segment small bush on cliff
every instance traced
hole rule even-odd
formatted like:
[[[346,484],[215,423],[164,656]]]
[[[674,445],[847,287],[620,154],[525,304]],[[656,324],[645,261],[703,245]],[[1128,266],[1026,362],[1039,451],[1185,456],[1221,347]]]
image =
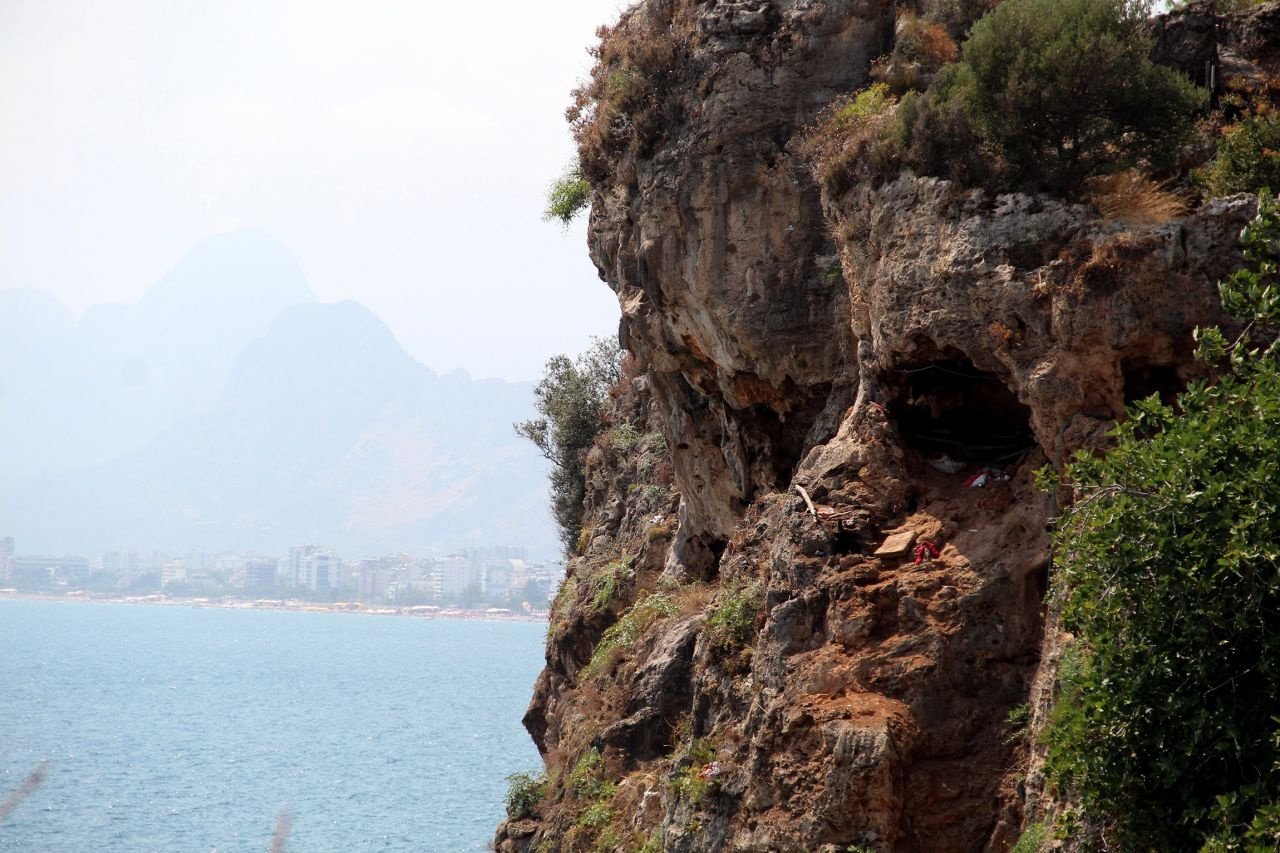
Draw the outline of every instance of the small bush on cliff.
[[[602,416],[609,392],[620,380],[621,349],[615,341],[596,339],[587,351],[573,360],[564,355],[557,355],[548,360],[541,380],[534,390],[535,406],[542,417],[515,424],[515,432],[531,441],[553,465],[550,477],[553,514],[567,555],[572,556],[578,543],[585,488],[585,456],[602,425]]]
[[[1059,190],[1073,189],[1087,174],[1132,166],[1144,160],[1158,170],[1172,166],[1193,131],[1193,113],[1204,94],[1179,72],[1151,63],[1146,23],[1149,5],[1138,0],[1006,0],[975,24],[954,71],[953,85],[980,136],[1004,157],[1018,180]]]
[[[1280,217],[1272,200],[1262,199],[1258,216],[1243,233],[1247,267],[1221,284],[1224,309],[1250,323],[1233,342],[1216,328],[1198,330],[1201,356],[1221,366],[1224,375],[1214,384],[1195,383],[1170,407],[1154,395],[1135,404],[1115,432],[1115,447],[1101,457],[1080,456],[1066,470],[1077,499],[1059,526],[1060,569],[1055,581],[1064,628],[1076,636],[1077,664],[1056,705],[1048,733],[1050,774],[1104,826],[1109,849],[1192,851],[1213,838],[1209,849],[1253,849],[1251,836],[1265,838],[1276,829],[1274,804],[1280,801],[1280,547],[1280,340]]]
[[[1216,156],[1199,175],[1212,195],[1219,196],[1243,192],[1257,192],[1264,188],[1280,188],[1280,112],[1273,110],[1260,115],[1251,115],[1226,130],[1218,145]]]
[[[566,228],[575,217],[590,205],[590,185],[576,166],[568,170],[549,187],[547,194],[547,203],[543,216],[544,221],[558,221]]]
[[[649,628],[659,621],[676,615],[679,609],[671,597],[664,593],[654,593],[638,601],[611,626],[604,633],[593,651],[592,658],[579,674],[579,680],[589,679],[601,674],[620,655],[630,650]]]
[[[812,164],[815,177],[831,190],[839,191],[853,175],[887,170],[893,155],[878,143],[886,125],[891,119],[895,98],[885,83],[877,83],[859,92],[837,99],[824,110],[815,123],[804,131],[798,142],[798,150]]]
[[[714,612],[706,619],[707,631],[713,647],[722,654],[730,655],[749,645],[756,635],[756,626],[763,600],[763,591],[759,583],[734,579],[727,584],[718,598]]]
[[[509,819],[518,820],[532,816],[536,807],[544,795],[547,781],[544,774],[534,775],[527,773],[516,773],[506,777],[508,787],[505,798],[506,812]]]
[[[601,611],[607,608],[617,594],[619,586],[633,580],[635,576],[633,565],[634,559],[625,559],[610,563],[593,574],[591,581],[594,592],[592,598],[592,610]]]

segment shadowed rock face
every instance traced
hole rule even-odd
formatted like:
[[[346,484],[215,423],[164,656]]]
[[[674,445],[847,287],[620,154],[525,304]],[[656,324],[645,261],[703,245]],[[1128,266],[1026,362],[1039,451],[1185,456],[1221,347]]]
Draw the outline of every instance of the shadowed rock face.
[[[498,850],[594,849],[602,837],[630,850],[655,837],[666,850],[843,850],[856,843],[891,851],[1007,850],[1028,815],[1043,810],[1028,742],[1008,722],[1010,711],[1030,700],[1034,728],[1042,711],[1058,643],[1044,612],[1055,496],[1036,491],[1033,471],[1083,448],[1098,448],[1126,402],[1155,393],[1168,397],[1198,375],[1191,334],[1196,325],[1220,321],[1216,282],[1239,263],[1236,236],[1255,209],[1247,196],[1210,201],[1179,221],[1139,230],[1101,221],[1093,209],[1049,197],[994,194],[912,174],[822,197],[787,143],[835,93],[859,87],[892,30],[891,11],[879,3],[758,2],[699,5],[686,10],[699,72],[674,90],[681,115],[649,153],[622,160],[595,189],[589,240],[592,258],[623,306],[622,340],[645,370],[619,396],[619,406],[666,437],[675,498],[657,509],[635,485],[641,466],[603,441],[594,452],[584,527],[597,532],[569,568],[573,580],[555,610],[547,660],[525,723],[561,780],[591,746],[602,751],[606,776],[617,783],[607,836],[581,823],[590,799],[555,781],[532,820],[509,822],[498,833]],[[652,622],[624,649],[584,670],[602,633],[655,590],[671,597],[674,612]],[[601,608],[592,577],[618,556],[635,557],[635,581]],[[750,590],[746,647],[725,643],[719,625]],[[710,754],[717,763],[700,788],[688,781]],[[892,533],[910,543],[897,551],[881,547]],[[985,487],[969,482],[991,466]],[[1191,43],[1174,29],[1165,40]]]

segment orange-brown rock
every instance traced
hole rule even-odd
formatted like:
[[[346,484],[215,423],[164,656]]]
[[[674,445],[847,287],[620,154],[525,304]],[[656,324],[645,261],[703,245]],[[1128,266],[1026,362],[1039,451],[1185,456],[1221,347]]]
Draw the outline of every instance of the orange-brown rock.
[[[1044,629],[1054,497],[1035,488],[1035,470],[1105,442],[1105,432],[1133,398],[1173,394],[1200,373],[1191,356],[1193,327],[1220,320],[1216,282],[1240,261],[1235,237],[1254,210],[1249,197],[1209,200],[1180,220],[1139,229],[1104,220],[1089,206],[1028,194],[997,194],[911,174],[822,197],[789,142],[826,102],[867,82],[869,65],[893,38],[893,7],[875,0],[774,0],[653,3],[630,13],[610,37],[621,38],[634,16],[665,9],[669,32],[683,34],[686,74],[662,96],[664,115],[681,117],[643,146],[633,146],[595,180],[589,238],[591,257],[622,305],[622,341],[645,369],[619,397],[620,416],[665,437],[672,493],[651,490],[653,464],[602,439],[590,460],[585,547],[555,608],[544,670],[526,720],[551,774],[534,819],[503,825],[498,850],[844,851],[851,846],[908,853],[1006,851],[1020,834],[1026,808],[1043,808],[1024,737],[1008,723],[1010,711],[1029,702],[1041,713],[1057,639]],[[635,570],[604,602],[600,572],[621,558]],[[1208,49],[1176,22],[1161,35],[1171,52]],[[876,553],[890,532],[910,543]],[[1273,19],[1252,19],[1238,43]]]

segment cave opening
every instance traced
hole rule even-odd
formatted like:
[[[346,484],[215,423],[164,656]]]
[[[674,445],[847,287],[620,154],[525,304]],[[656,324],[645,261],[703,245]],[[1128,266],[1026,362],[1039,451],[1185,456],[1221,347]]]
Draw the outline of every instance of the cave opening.
[[[1179,375],[1177,368],[1171,365],[1158,365],[1150,364],[1141,359],[1126,358],[1121,361],[1121,370],[1124,382],[1123,391],[1125,406],[1132,405],[1135,401],[1147,398],[1156,393],[1163,404],[1172,406],[1176,401],[1177,395],[1186,389],[1186,384]]]
[[[1030,424],[1031,412],[996,374],[979,370],[962,354],[948,352],[944,357],[921,364],[890,370],[887,377],[889,386],[896,389],[887,408],[908,448],[931,460],[946,457],[964,465],[997,466],[1011,463],[1036,444]]]

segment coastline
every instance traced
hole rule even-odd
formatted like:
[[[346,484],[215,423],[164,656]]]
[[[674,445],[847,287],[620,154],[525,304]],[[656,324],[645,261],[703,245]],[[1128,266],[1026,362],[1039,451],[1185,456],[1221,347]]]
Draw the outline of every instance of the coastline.
[[[311,602],[294,599],[246,599],[183,597],[171,597],[158,594],[140,596],[79,592],[56,594],[21,592],[6,589],[0,591],[0,601],[45,601],[67,603],[121,604],[184,607],[196,609],[213,607],[227,609],[346,614],[456,620],[541,623],[549,621],[547,612],[516,613],[512,611],[496,612],[501,609],[471,610],[425,605],[399,607],[386,605],[368,605],[357,602]]]

